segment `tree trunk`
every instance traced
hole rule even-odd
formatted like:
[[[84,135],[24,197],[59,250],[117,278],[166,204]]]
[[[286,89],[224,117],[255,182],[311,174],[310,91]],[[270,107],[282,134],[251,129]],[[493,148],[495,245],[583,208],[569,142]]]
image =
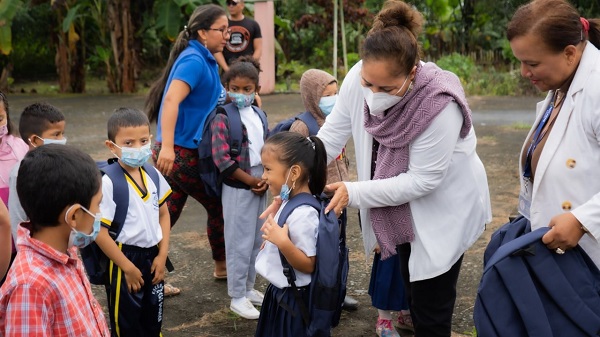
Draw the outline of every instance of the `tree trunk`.
[[[57,33],[53,35],[53,40],[56,47],[55,64],[58,77],[59,92],[64,93],[69,90],[70,82],[69,50],[68,49],[68,37],[67,33],[64,33],[61,28],[64,17],[63,8],[59,8],[56,10],[57,16]]]
[[[131,4],[130,0],[118,1],[120,0],[108,0],[108,18],[113,54],[115,65],[115,87],[117,92],[128,93],[136,92],[135,79],[137,61],[134,46],[134,36],[135,30],[132,23],[131,16]]]
[[[13,67],[11,63],[7,63],[2,69],[2,71],[0,75],[0,91],[7,93],[9,92],[8,82],[8,78],[9,78]]]

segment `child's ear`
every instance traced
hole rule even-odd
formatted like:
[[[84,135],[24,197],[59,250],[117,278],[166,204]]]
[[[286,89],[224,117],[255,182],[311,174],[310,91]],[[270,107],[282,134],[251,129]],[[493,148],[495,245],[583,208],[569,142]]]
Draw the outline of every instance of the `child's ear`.
[[[255,93],[258,94],[260,93],[261,86],[259,84],[256,88]]]
[[[301,176],[302,172],[302,168],[298,165],[293,165],[290,169],[291,171],[290,176],[290,180],[293,182],[297,181]]]
[[[105,140],[105,146],[112,152],[114,152],[114,149],[115,147],[112,141],[108,140]]]
[[[42,145],[43,145],[43,141],[41,137],[35,134],[33,134],[28,138],[29,144],[30,145],[31,145],[34,147],[38,147]]]
[[[77,210],[79,210],[81,206],[77,204],[74,205],[66,206],[63,211],[63,212],[60,213],[61,218],[59,218],[59,223],[66,221],[67,225],[71,227],[72,228],[76,228],[77,224],[76,219]]]

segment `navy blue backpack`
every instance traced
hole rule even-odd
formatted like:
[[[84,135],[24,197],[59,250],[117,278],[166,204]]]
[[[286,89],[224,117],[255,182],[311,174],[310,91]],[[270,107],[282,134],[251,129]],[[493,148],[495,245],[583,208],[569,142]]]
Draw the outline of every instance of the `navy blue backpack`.
[[[212,135],[211,124],[218,113],[227,115],[229,126],[229,145],[231,158],[237,157],[240,153],[243,140],[243,124],[238,109],[233,102],[213,109],[207,117],[205,121],[201,139],[197,141],[199,157],[198,166],[200,177],[204,184],[205,190],[208,196],[217,197],[221,197],[221,188],[223,179],[218,168],[214,163],[212,155]],[[253,105],[251,106],[261,119],[264,127],[264,134],[268,135],[268,125],[265,112]]]
[[[503,226],[493,234],[484,255],[484,269],[474,309],[474,320],[478,337],[511,337],[515,336],[548,337],[600,336],[600,271],[580,246],[571,249],[560,255],[547,248],[540,239],[550,228],[541,228],[531,232],[529,222],[525,217],[520,217]]]
[[[122,168],[115,157],[106,161],[100,161],[96,163],[102,173],[109,176],[113,185],[113,193],[112,198],[116,205],[114,217],[110,227],[107,227],[112,240],[116,240],[121,231],[126,218],[129,204],[129,191],[127,182]],[[83,264],[91,284],[100,285],[105,285],[108,281],[108,267],[109,259],[95,242],[93,242],[80,250]],[[143,167],[157,187],[157,193],[159,190],[160,182],[158,173],[151,164],[146,163]],[[168,269],[172,271],[172,265],[167,261]]]
[[[331,329],[339,324],[342,307],[346,292],[346,285],[349,266],[348,251],[346,244],[346,222],[338,220],[333,210],[327,214],[323,213],[329,201],[322,195],[319,199],[307,193],[300,193],[291,198],[283,208],[278,219],[278,224],[282,227],[293,210],[302,205],[310,205],[319,212],[319,221],[316,251],[316,264],[315,269],[311,276],[311,282],[309,288],[309,302],[304,304],[295,284],[296,277],[293,269],[280,251],[280,256],[283,267],[284,273],[294,293],[295,298],[300,304],[302,317],[307,328],[307,335],[311,337],[327,337],[331,335]]]
[[[306,111],[293,117],[287,119],[280,122],[270,131],[269,136],[279,132],[285,131],[289,131],[290,127],[296,120],[300,120],[304,122],[307,126],[309,131],[309,136],[313,136],[317,134],[320,128],[316,120],[310,112]]]

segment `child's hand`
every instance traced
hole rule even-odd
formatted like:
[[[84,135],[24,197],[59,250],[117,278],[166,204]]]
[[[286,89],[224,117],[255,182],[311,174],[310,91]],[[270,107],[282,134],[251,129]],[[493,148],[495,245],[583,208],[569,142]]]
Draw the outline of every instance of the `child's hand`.
[[[281,197],[276,195],[273,199],[272,203],[266,209],[259,217],[260,219],[264,219],[268,216],[270,215],[274,216],[276,214],[280,207],[282,203]]]
[[[290,240],[288,234],[289,231],[287,223],[281,228],[274,219],[272,215],[269,215],[267,219],[261,228],[262,233],[263,231],[262,239],[269,241],[279,247],[283,243]]]
[[[140,290],[144,284],[144,282],[141,271],[136,267],[132,264],[128,270],[123,270],[125,277],[128,289],[130,293],[134,293]]]
[[[374,253],[379,254],[381,253],[381,250],[379,244],[376,244],[375,248],[373,250]]]
[[[258,183],[257,183],[255,187],[251,189],[253,193],[259,196],[262,196],[267,191],[268,187],[269,186],[265,183],[266,182],[262,180]]]
[[[151,268],[151,271],[154,275],[152,280],[152,284],[155,285],[163,281],[165,277],[166,261],[166,257],[161,257],[163,256],[159,255],[154,258]]]

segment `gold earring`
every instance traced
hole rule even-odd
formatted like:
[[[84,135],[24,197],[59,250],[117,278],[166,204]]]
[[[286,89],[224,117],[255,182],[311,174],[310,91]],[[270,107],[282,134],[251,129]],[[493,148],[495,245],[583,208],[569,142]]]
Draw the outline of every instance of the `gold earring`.
[[[207,47],[207,41],[205,38],[203,43],[205,47],[206,49]]]

